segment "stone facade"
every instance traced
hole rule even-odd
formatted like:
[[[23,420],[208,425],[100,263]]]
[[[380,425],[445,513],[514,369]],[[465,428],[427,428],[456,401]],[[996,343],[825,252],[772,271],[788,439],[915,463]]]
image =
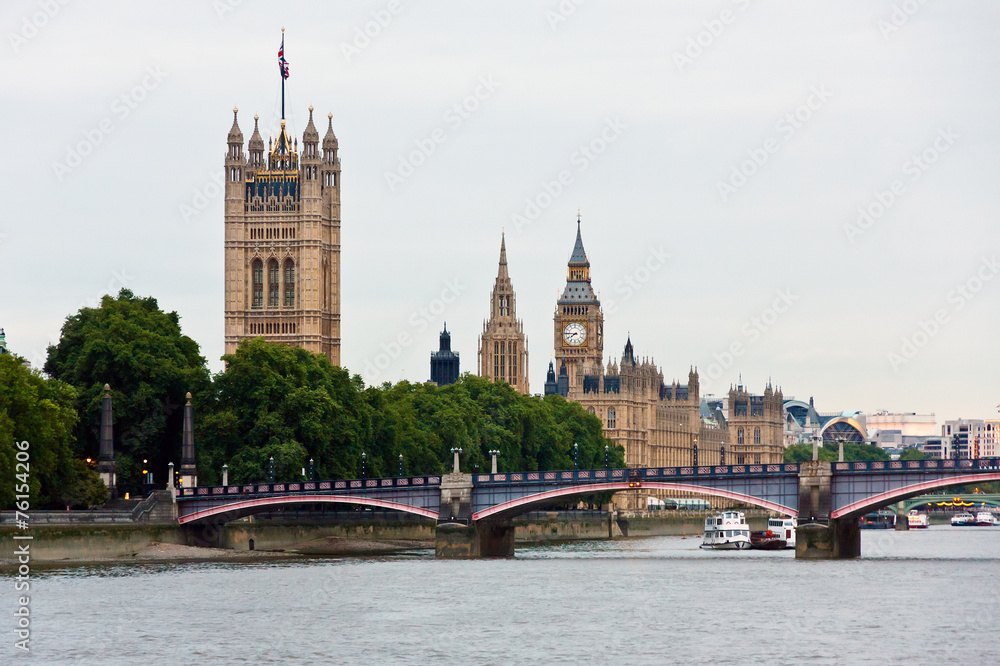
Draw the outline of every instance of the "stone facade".
[[[277,139],[270,139],[266,155],[255,115],[255,126],[245,154],[236,108],[225,161],[226,187],[225,214],[225,353],[233,354],[241,339],[259,336],[326,355],[334,365],[340,365],[340,165],[337,139],[332,128],[332,113],[321,150],[311,105],[301,151],[286,131],[284,118]]]
[[[516,317],[516,297],[509,277],[504,237],[502,237],[498,273],[491,297],[491,310],[489,319],[483,323],[483,331],[479,339],[479,375],[494,381],[505,381],[522,394],[529,394],[527,341],[524,334],[522,322]]]

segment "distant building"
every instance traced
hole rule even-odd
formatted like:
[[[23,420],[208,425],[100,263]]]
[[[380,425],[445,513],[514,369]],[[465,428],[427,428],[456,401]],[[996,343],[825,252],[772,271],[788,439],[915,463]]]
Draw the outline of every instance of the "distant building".
[[[979,419],[958,419],[945,421],[941,428],[942,445],[946,445],[947,453],[944,457],[966,459],[980,457],[989,457],[983,454],[983,444],[986,439],[986,421]]]
[[[934,414],[924,415],[913,413],[889,413],[885,410],[866,415],[866,424],[872,443],[884,448],[903,448],[922,444],[926,438],[938,434],[938,429]]]
[[[439,350],[431,353],[430,364],[430,381],[440,386],[456,383],[460,373],[459,353],[451,351],[451,339],[445,325],[440,335]]]
[[[0,328],[0,354],[5,354],[9,353],[7,348],[4,329]]]
[[[869,439],[865,415],[858,411],[847,411],[827,413],[819,413],[815,408],[812,396],[807,403],[791,398],[784,401],[785,422],[784,433],[785,447],[796,444],[810,443],[816,438],[825,443],[834,443],[839,442],[863,444],[868,443]]]
[[[504,237],[502,236],[498,271],[491,297],[490,317],[484,323],[479,342],[478,360],[480,376],[495,381],[504,381],[522,394],[529,394],[527,341],[523,331],[522,322],[516,317],[516,297],[509,277]]]

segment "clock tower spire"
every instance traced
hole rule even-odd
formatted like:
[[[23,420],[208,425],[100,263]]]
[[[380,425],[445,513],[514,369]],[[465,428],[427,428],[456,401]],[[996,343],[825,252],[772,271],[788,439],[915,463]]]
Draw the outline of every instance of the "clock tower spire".
[[[567,282],[562,294],[557,301],[554,317],[554,334],[555,356],[557,364],[565,363],[569,379],[569,390],[571,394],[582,387],[582,376],[587,375],[603,375],[603,315],[600,302],[591,285],[590,265],[582,240],[581,219],[578,213],[576,239],[567,267]]]

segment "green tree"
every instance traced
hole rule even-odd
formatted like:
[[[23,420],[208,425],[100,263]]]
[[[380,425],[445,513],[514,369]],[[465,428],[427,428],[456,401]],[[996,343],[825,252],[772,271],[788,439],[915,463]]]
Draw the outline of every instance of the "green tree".
[[[254,338],[242,341],[234,354],[224,356],[226,370],[215,378],[216,401],[200,415],[196,413],[196,453],[199,471],[199,483],[216,483],[223,464],[230,464],[230,480],[235,483],[259,481],[267,478],[268,459],[273,455],[276,462],[276,479],[283,481],[298,479],[309,458],[315,459],[317,478],[343,478],[358,473],[362,448],[371,423],[370,410],[362,396],[363,384],[359,377],[352,378],[346,370],[331,365],[326,357],[303,349]]]
[[[916,447],[911,447],[902,451],[900,455],[900,460],[923,460],[928,457]]]
[[[73,431],[78,419],[74,406],[77,393],[73,387],[56,379],[44,379],[37,370],[31,370],[23,364],[23,359],[11,354],[0,354],[0,407],[0,507],[7,509],[14,506],[16,486],[27,485],[29,489],[30,507],[34,509],[61,507],[67,504],[78,506],[101,503],[106,499],[106,490],[94,471],[73,454]],[[91,491],[67,501],[63,489],[79,486],[92,487]],[[25,452],[15,446],[15,442],[27,442]],[[23,466],[17,467],[19,451],[23,460]]]
[[[75,431],[76,449],[79,457],[97,457],[99,446],[99,429],[104,383],[111,385],[114,402],[114,440],[120,492],[136,492],[142,488],[142,468],[165,471],[168,461],[179,463],[184,396],[189,391],[195,395],[195,407],[212,403],[210,376],[196,342],[181,333],[178,313],[163,312],[154,298],[136,297],[130,290],[122,289],[117,297],[104,296],[99,308],[83,308],[65,320],[58,344],[49,347],[44,372],[77,388],[76,407],[80,418]]]
[[[844,442],[844,461],[886,461],[890,459],[889,453],[877,446]],[[784,456],[785,462],[804,462],[812,460],[812,444],[799,444],[786,447]],[[829,462],[836,462],[839,457],[839,445],[835,442],[825,442],[819,449],[819,460]]]

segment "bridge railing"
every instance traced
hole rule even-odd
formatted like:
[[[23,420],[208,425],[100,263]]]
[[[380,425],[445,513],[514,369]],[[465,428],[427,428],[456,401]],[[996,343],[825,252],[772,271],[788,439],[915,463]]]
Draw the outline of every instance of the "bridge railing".
[[[441,486],[441,476],[423,476],[421,477],[401,477],[303,482],[259,483],[222,486],[201,486],[178,489],[178,500],[218,498],[269,495],[346,493],[355,492],[367,492],[395,488],[416,489]]]
[[[833,472],[872,472],[883,473],[887,471],[893,472],[908,471],[975,471],[979,470],[990,471],[1000,470],[1000,458],[982,458],[980,459],[936,459],[856,462],[833,462]]]
[[[799,474],[799,465],[794,463],[782,464],[756,464],[746,465],[648,468],[515,472],[491,474],[474,474],[474,485],[506,485],[530,483],[554,484],[581,483],[611,483],[629,480],[679,480],[695,478],[719,478],[782,474]]]

